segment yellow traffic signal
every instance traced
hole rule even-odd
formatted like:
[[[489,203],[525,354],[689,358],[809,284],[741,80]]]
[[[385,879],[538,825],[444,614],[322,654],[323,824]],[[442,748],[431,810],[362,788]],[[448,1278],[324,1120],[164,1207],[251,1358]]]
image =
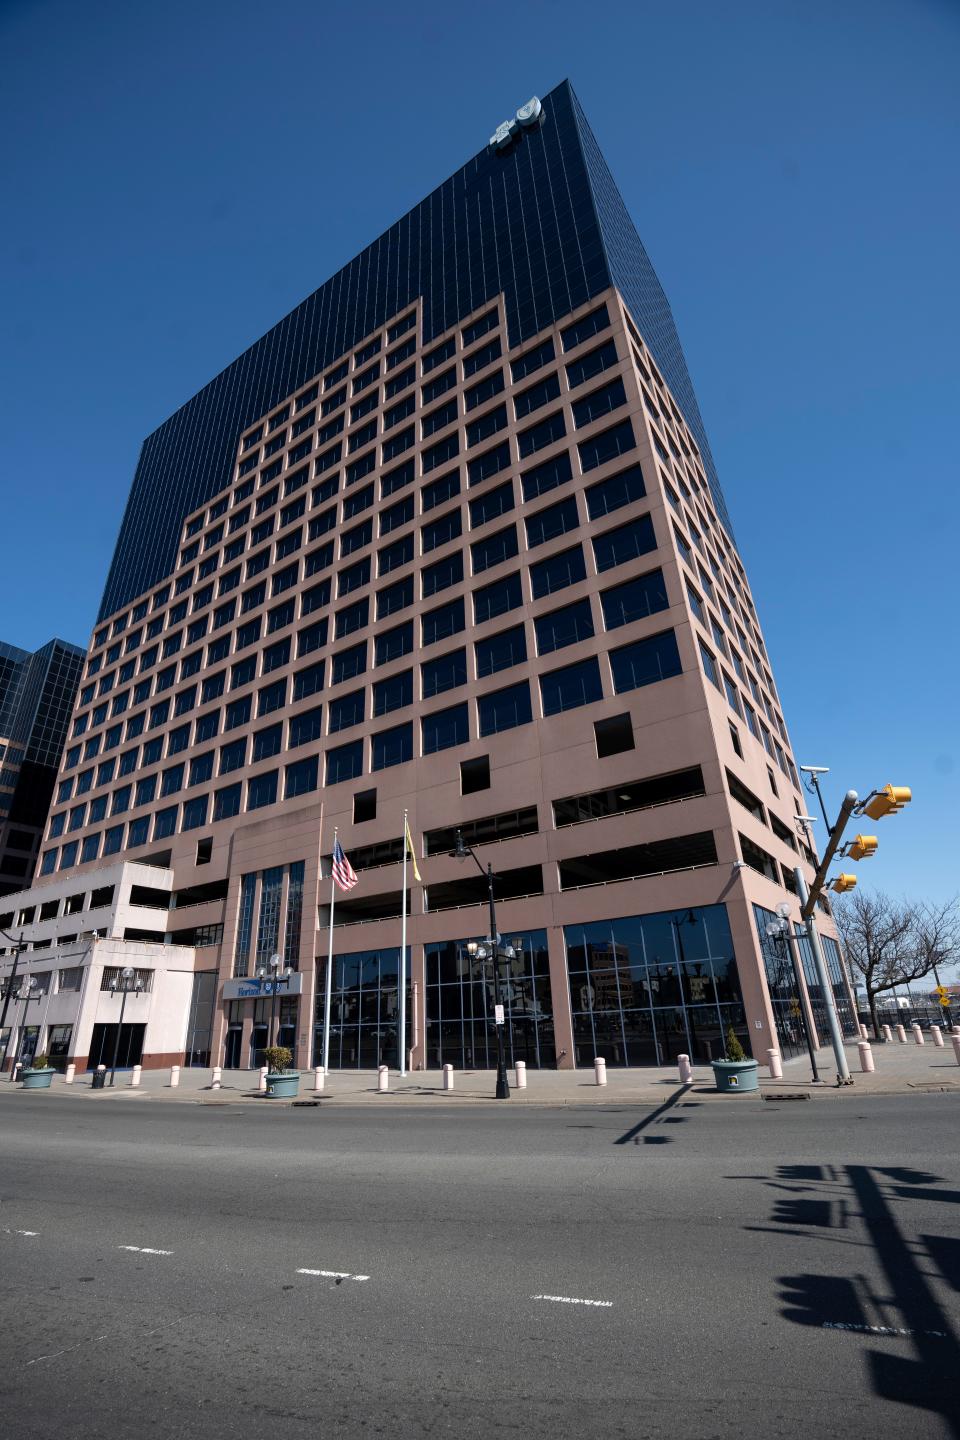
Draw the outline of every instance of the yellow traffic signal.
[[[900,786],[894,786],[888,784],[875,794],[864,807],[863,813],[873,820],[878,820],[888,815],[897,813],[912,800],[912,793],[910,787]]]
[[[845,893],[854,889],[857,884],[857,877],[852,874],[842,873],[832,879],[829,883],[832,889],[837,893]]]
[[[857,835],[854,840],[847,845],[846,850],[847,858],[857,861],[872,857],[876,852],[878,844],[877,837]]]

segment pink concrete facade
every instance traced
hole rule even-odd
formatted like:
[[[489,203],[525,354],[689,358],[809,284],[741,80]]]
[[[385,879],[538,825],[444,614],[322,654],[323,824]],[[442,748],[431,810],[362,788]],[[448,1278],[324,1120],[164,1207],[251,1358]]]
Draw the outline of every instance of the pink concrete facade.
[[[295,1023],[298,1064],[311,1064],[317,986],[323,989],[333,832],[362,867],[358,887],[338,900],[334,954],[398,947],[401,819],[407,810],[424,884],[411,883],[408,931],[413,1007],[409,1022],[412,1065],[429,1066],[424,945],[485,935],[486,915],[478,896],[455,899],[468,867],[424,843],[429,833],[498,818],[504,837],[476,847],[500,875],[539,876],[528,892],[498,901],[500,933],[546,931],[556,1064],[577,1061],[563,927],[702,906],[726,906],[752,1051],[760,1059],[778,1040],[752,905],[771,911],[790,894],[794,865],[813,873],[794,761],[745,571],[715,511],[695,442],[614,289],[512,351],[500,303],[486,306],[442,338],[420,345],[419,316],[390,343],[394,320],[238,438],[236,476],[229,489],[185,521],[178,570],[99,629],[92,642],[38,874],[96,870],[114,845],[125,859],[160,863],[173,871],[176,907],[166,918],[167,933],[199,945],[197,968],[218,968],[220,986],[262,964],[264,937],[302,976]],[[554,801],[607,793],[698,770],[688,793],[574,823],[557,823]],[[680,673],[625,689],[610,655],[671,631]],[[548,715],[541,677],[597,659],[601,695]],[[611,590],[659,570],[667,605],[607,626]],[[593,634],[539,654],[537,620],[585,601]],[[225,997],[217,1009],[210,1063],[222,1063],[231,1016],[244,1065],[250,1052],[253,1006]],[[487,696],[526,681],[531,720],[481,734]],[[527,658],[496,673],[481,674],[476,645],[521,626]],[[649,517],[653,545],[612,565],[593,543]],[[537,567],[578,547],[584,572],[561,589],[535,594]],[[465,672],[449,689],[425,697],[423,665],[462,649]],[[424,719],[463,704],[456,744],[425,754]],[[485,619],[475,609],[475,593],[517,575],[522,603]],[[423,617],[462,598],[463,627],[427,644]],[[629,422],[634,444],[585,469],[594,439]],[[534,495],[530,473],[566,453],[572,478]],[[352,779],[332,780],[329,753],[359,740],[362,760]],[[643,492],[608,502],[596,487],[640,466]],[[624,401],[592,419],[579,402],[621,380]],[[595,725],[619,717],[632,745],[606,755]],[[410,621],[413,648],[381,660],[376,643]],[[354,723],[331,732],[338,701],[363,689]],[[514,381],[513,365],[550,342],[554,356]],[[489,785],[470,791],[463,762],[489,760]],[[524,455],[541,420],[556,416],[556,437]],[[302,907],[290,909],[290,866],[303,863]],[[364,645],[364,669],[337,679],[344,655]],[[498,469],[482,479],[471,463],[504,447]],[[265,886],[242,878],[279,870],[263,922]],[[578,344],[563,332],[606,307]],[[305,744],[291,724],[323,707]],[[485,519],[474,503],[495,490],[503,493]],[[493,311],[488,327],[467,345],[472,325]],[[461,554],[464,572],[432,570]],[[384,485],[412,460],[410,481]],[[237,959],[247,933],[247,971]],[[516,819],[535,809],[535,828]]]

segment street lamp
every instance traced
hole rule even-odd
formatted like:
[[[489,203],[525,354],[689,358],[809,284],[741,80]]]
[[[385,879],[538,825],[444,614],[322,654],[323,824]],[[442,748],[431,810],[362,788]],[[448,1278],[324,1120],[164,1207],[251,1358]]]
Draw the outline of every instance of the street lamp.
[[[122,968],[119,977],[109,981],[109,989],[113,994],[120,993],[122,997],[120,1013],[113,1054],[110,1079],[110,1087],[114,1087],[126,1000],[128,993],[140,993],[144,987],[144,981],[137,976],[135,970],[130,966]]]
[[[510,945],[502,946],[497,928],[494,891],[494,876],[492,864],[483,865],[472,848],[465,843],[461,832],[458,828],[456,836],[455,858],[464,859],[471,856],[486,879],[489,911],[489,935],[483,943],[471,942],[466,946],[468,954],[484,962],[489,958],[492,963],[494,983],[495,1027],[497,1039],[497,1074],[495,1099],[510,1099],[510,1092],[506,1069],[503,1034],[504,1024],[504,1010],[501,1000],[499,963],[501,958],[512,959],[515,955],[515,949]]]
[[[270,973],[271,1004],[268,1037],[268,1042],[271,1047],[274,1043],[274,1035],[277,995],[280,984],[289,987],[292,968],[288,963],[284,968],[284,963],[280,954],[273,954],[269,962],[269,972],[266,966],[261,965],[257,971],[258,978],[261,982],[261,988]]]
[[[798,939],[794,932],[789,920],[791,908],[788,902],[783,901],[777,907],[779,919],[768,923],[766,927],[766,933],[775,943],[785,944],[793,967],[801,1027],[804,1035],[812,1070],[812,1082],[819,1083],[819,1074],[806,1013],[803,1006],[801,982]]]
[[[0,929],[0,934],[13,945],[13,967],[4,992],[2,1011],[0,1011],[0,1035],[2,1035],[5,1026],[8,1008],[17,974],[20,956],[26,948],[23,939],[23,932],[21,931],[19,940],[15,940],[9,933],[4,930]],[[3,1061],[7,1057],[4,1053]]]

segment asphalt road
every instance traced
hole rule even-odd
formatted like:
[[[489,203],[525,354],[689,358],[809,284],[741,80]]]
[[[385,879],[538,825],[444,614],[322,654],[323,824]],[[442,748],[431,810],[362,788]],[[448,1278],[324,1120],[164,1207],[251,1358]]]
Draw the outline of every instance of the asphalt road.
[[[659,1110],[612,1106],[565,1109],[275,1109],[257,1101],[213,1107],[102,1098],[93,1103],[5,1090],[0,1093],[0,1279],[4,1325],[0,1357],[0,1432],[5,1440],[151,1437],[398,1437],[692,1437],[939,1437],[960,1435],[960,1168],[955,1147],[960,1106],[953,1095],[698,1104],[694,1095]]]

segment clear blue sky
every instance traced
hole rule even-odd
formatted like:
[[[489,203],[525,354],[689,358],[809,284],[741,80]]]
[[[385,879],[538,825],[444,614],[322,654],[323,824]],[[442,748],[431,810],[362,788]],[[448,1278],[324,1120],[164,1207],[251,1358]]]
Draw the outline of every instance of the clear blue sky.
[[[569,74],[670,297],[772,656],[798,760],[830,765],[832,804],[847,787],[910,782],[917,798],[908,814],[880,826],[881,850],[862,878],[898,892],[945,897],[960,889],[957,560],[960,291],[960,6],[950,0],[707,0],[465,5],[374,0],[351,7],[287,0],[169,0],[157,6],[116,0],[4,0],[0,8],[0,131],[3,147],[0,382],[4,418],[0,637],[31,648],[55,634],[87,643],[142,439],[257,336],[484,144],[498,121]]]

